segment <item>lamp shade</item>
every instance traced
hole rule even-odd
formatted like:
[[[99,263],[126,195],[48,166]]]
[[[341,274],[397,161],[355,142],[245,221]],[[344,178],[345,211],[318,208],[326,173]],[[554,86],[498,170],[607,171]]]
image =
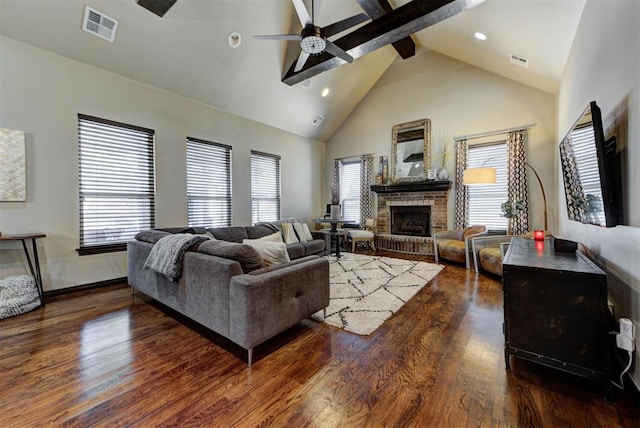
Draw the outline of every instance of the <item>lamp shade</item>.
[[[463,184],[466,185],[491,184],[496,184],[496,169],[489,167],[481,167],[479,168],[468,168],[463,171]]]

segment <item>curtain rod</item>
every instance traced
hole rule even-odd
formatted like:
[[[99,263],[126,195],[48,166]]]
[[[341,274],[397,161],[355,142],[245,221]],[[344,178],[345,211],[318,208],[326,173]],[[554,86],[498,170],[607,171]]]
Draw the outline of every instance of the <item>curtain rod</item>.
[[[495,135],[511,132],[523,130],[527,130],[535,126],[537,124],[535,123],[520,126],[504,129],[493,131],[454,137],[454,141],[473,139]]]

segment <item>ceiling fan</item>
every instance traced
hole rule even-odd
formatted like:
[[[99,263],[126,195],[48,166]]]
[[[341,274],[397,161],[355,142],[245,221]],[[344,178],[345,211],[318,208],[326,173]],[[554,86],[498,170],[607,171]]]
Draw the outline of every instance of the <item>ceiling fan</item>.
[[[295,66],[294,71],[301,71],[310,55],[319,55],[325,52],[351,63],[354,58],[344,50],[329,40],[328,37],[339,33],[363,22],[369,19],[369,16],[363,13],[345,19],[324,27],[319,27],[314,24],[314,20],[309,14],[302,0],[292,0],[295,9],[303,28],[300,34],[272,35],[259,35],[254,37],[258,39],[275,40],[287,40],[300,41],[301,51]],[[312,0],[312,14],[314,9]]]

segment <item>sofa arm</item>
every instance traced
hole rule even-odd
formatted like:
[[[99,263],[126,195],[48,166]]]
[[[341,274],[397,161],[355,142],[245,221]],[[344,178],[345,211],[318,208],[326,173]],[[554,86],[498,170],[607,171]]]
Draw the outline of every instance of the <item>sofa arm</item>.
[[[257,275],[245,274],[232,277],[230,284],[230,339],[248,350],[292,326],[314,313],[329,306],[329,264],[327,259],[315,256],[306,261]]]
[[[320,239],[325,241],[325,244],[324,255],[328,255],[330,254],[331,244],[331,236],[330,234],[325,232],[326,231],[311,231],[312,237],[315,239]]]

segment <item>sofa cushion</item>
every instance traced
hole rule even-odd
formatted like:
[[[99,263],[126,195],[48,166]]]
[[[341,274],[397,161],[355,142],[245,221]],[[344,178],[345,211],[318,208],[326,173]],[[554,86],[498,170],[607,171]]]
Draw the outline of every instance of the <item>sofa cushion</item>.
[[[282,242],[273,242],[262,240],[244,240],[244,243],[253,247],[262,258],[263,261],[266,266],[274,265],[282,263],[289,262],[290,260],[287,250],[287,246]]]
[[[297,244],[287,244],[286,246],[289,257],[292,260],[300,258],[305,256],[305,249],[304,244],[300,243],[295,243]]]
[[[244,273],[248,273],[254,270],[264,267],[264,264],[262,258],[258,252],[249,245],[223,241],[224,240],[210,240],[201,244],[198,249],[199,253],[217,256],[237,261],[240,265]]]
[[[323,240],[315,239],[317,240],[313,240],[302,243],[303,246],[305,250],[305,256],[317,254],[321,254],[324,251],[325,247],[325,241]]]
[[[279,234],[279,229],[276,228],[267,224],[257,224],[254,226],[249,226],[245,227],[247,234],[247,239],[259,239],[269,235],[271,235],[278,231]]]
[[[171,233],[166,231],[156,230],[147,230],[139,232],[135,235],[135,239],[139,241],[146,242],[154,244],[162,237],[170,235]]]
[[[230,226],[232,227],[209,228],[208,230],[216,239],[231,242],[242,243],[244,239],[248,239],[247,233],[245,227],[237,226]]]

